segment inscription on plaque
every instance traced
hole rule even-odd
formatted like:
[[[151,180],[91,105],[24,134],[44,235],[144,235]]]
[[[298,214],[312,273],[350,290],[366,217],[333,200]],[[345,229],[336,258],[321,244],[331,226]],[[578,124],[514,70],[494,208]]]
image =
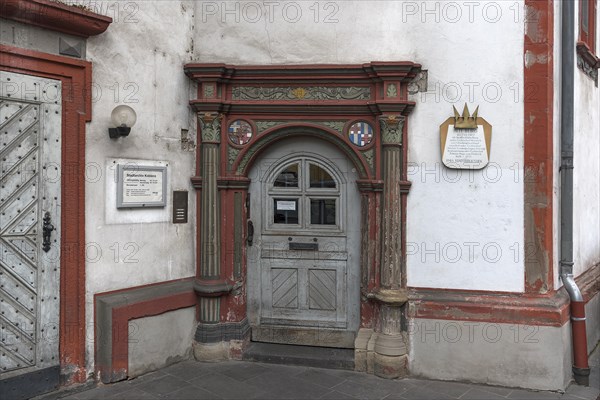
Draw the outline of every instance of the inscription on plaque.
[[[447,119],[440,127],[440,132],[442,159],[443,164],[448,168],[459,169],[483,169],[489,162],[491,142],[491,125],[481,117],[478,117],[478,108],[471,117],[465,103],[465,107],[461,117],[454,107],[455,116]]]
[[[118,165],[117,208],[165,207],[166,203],[166,185],[167,181],[166,174],[166,167],[160,166]]]
[[[442,161],[448,168],[469,169],[479,169],[485,167],[489,161],[485,141],[483,127],[479,125],[477,129],[457,129],[451,125],[448,130]]]

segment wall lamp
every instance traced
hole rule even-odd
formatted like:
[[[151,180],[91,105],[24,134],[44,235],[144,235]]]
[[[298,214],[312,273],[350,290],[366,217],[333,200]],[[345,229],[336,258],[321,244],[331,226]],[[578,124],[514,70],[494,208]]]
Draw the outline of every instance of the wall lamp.
[[[111,116],[111,120],[114,127],[109,129],[109,137],[112,139],[118,138],[122,136],[128,136],[130,132],[131,128],[135,123],[137,119],[135,111],[130,107],[126,105],[119,105],[112,110]]]

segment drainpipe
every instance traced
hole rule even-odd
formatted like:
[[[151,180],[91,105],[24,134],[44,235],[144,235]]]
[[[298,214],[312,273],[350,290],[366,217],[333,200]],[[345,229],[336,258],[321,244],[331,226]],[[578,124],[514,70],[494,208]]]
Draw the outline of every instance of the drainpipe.
[[[576,383],[582,385],[589,386],[589,373],[586,331],[585,304],[582,294],[574,279],[573,272],[573,165],[574,139],[574,67],[575,45],[575,1],[562,1],[561,63],[562,67],[561,80],[561,165],[560,169],[561,183],[561,193],[560,197],[561,209],[561,240],[561,259],[560,264],[562,281],[570,297],[570,310],[571,318],[574,364],[572,368]]]

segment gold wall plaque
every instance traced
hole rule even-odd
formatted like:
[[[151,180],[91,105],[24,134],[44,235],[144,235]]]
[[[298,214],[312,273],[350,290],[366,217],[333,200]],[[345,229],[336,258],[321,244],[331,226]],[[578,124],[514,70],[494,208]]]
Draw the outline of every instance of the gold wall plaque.
[[[447,119],[440,127],[440,139],[442,158],[443,164],[449,168],[456,169],[482,169],[489,163],[490,155],[492,126],[488,122],[478,115],[479,106],[471,116],[466,103],[462,115],[460,115],[454,106],[454,116]]]

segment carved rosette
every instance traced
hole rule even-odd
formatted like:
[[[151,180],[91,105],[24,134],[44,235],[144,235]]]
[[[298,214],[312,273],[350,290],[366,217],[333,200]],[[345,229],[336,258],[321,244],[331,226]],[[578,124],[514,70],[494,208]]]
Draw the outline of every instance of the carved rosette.
[[[221,139],[221,127],[222,115],[217,113],[208,113],[198,114],[198,119],[200,124],[202,143],[220,143]]]

